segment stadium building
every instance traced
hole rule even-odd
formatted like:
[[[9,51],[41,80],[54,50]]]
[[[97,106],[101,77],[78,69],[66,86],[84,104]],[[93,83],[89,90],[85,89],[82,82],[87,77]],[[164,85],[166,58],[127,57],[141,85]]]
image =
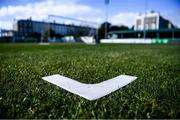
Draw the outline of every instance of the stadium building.
[[[165,19],[158,13],[154,12],[150,12],[150,13],[143,14],[136,17],[134,27],[134,29],[128,30],[121,30],[111,31],[109,32],[110,40],[102,40],[102,43],[124,43],[180,43],[180,29],[173,25],[170,21]]]
[[[10,31],[6,30],[1,30],[1,37],[7,38],[5,37],[11,37],[11,42],[12,41],[17,42],[28,42],[25,40],[28,40],[38,42],[42,41],[43,38],[42,37],[47,35],[48,39],[60,40],[62,37],[67,36],[78,36],[76,37],[83,36],[87,36],[90,34],[94,34],[96,33],[96,29],[91,27],[85,26],[76,25],[70,24],[62,24],[54,22],[32,21],[34,20],[29,19],[25,20],[19,20],[13,24],[13,30]],[[8,36],[6,35],[10,33],[11,33],[11,36]],[[75,42],[80,42],[79,39],[75,39],[78,40]]]
[[[163,29],[171,29],[176,27],[170,22],[171,21],[165,19],[161,16],[160,15],[159,13],[152,12],[147,14],[137,16],[136,21],[135,19],[135,24],[134,29],[137,30],[145,30],[143,29],[148,30]]]

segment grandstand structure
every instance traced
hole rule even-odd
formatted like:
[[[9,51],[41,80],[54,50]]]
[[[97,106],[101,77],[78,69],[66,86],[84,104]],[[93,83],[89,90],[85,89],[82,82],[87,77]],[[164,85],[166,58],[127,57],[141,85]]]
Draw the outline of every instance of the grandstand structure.
[[[54,15],[48,15],[47,22],[50,23],[60,23],[66,26],[70,26],[72,27],[68,27],[70,28],[66,30],[70,32],[67,34],[66,38],[68,38],[67,36],[70,36],[70,38],[74,37],[75,42],[79,42],[92,43],[96,41],[92,38],[98,34],[98,30],[97,30],[100,25],[99,23],[85,20],[74,18],[62,16]],[[59,31],[54,28],[54,27],[50,28],[54,30],[55,31]],[[76,28],[75,28],[71,26],[76,26]],[[80,29],[77,29],[78,28]],[[50,35],[50,32],[49,33]]]
[[[30,19],[32,18],[27,19],[23,19],[15,21],[13,25],[13,30],[10,31],[6,30],[1,30],[1,38],[3,38],[3,39],[8,37],[9,41],[8,42],[54,42],[88,42],[88,40],[86,39],[93,40],[88,38],[93,38],[97,33],[98,24],[97,23],[83,20],[72,18],[62,16],[52,15],[48,15],[47,19],[46,19],[42,21],[37,21]],[[95,41],[90,41],[93,42]]]

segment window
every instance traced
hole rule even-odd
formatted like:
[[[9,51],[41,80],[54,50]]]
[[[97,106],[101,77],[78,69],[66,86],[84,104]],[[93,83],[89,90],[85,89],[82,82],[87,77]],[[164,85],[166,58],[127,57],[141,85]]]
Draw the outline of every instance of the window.
[[[150,28],[155,29],[156,29],[156,24],[154,23],[150,24],[153,26]]]
[[[144,25],[145,23],[145,29],[155,29],[156,27],[157,17],[156,16],[154,17],[148,17],[144,18],[144,23],[145,21]]]

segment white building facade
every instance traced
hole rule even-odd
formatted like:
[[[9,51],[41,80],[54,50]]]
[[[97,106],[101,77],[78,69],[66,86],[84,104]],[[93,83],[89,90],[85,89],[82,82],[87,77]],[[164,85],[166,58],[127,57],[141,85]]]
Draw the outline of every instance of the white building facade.
[[[152,13],[143,14],[136,17],[134,29],[137,30],[151,30],[166,29],[170,29],[174,27],[172,23],[168,20],[167,20],[160,16],[160,14],[156,12],[150,12]]]

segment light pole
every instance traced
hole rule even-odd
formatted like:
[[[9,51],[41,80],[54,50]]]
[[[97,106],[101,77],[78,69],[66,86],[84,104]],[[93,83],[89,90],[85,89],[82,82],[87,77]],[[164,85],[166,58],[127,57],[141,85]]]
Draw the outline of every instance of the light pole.
[[[105,40],[107,37],[107,30],[108,18],[108,7],[110,0],[105,0],[105,5],[106,9],[105,16]]]

